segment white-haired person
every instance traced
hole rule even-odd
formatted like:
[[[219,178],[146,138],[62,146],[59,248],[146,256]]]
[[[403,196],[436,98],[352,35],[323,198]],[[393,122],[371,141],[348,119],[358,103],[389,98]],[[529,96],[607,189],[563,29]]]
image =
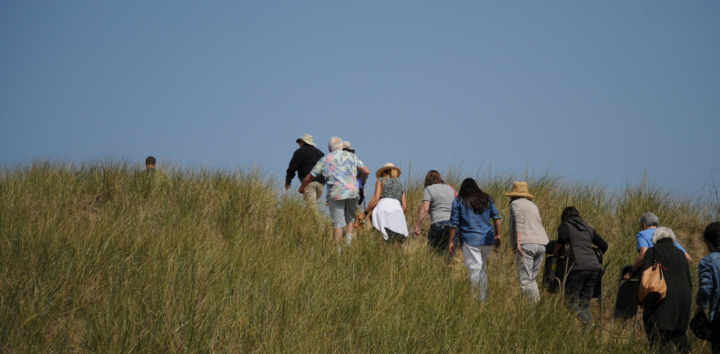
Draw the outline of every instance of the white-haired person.
[[[653,243],[652,241],[654,233],[659,225],[659,218],[655,214],[648,212],[641,216],[639,223],[641,230],[636,236],[636,241],[638,257],[630,271],[624,275],[623,280],[628,280],[639,272],[644,260],[645,254],[648,249],[653,247]],[[688,252],[681,246],[679,242],[675,242],[675,247],[682,251],[688,263],[691,263],[692,259]]]
[[[340,252],[343,228],[346,227],[346,242],[350,246],[353,236],[353,224],[358,206],[359,189],[357,176],[364,176],[369,174],[369,170],[357,156],[349,152],[343,151],[343,141],[337,137],[331,137],[328,146],[330,153],[319,160],[315,166],[303,181],[298,193],[304,193],[306,186],[319,176],[323,176],[328,187],[329,203],[329,210],[333,225],[335,239]]]
[[[671,351],[670,344],[674,344],[677,351],[681,353],[689,353],[691,350],[686,333],[689,324],[692,307],[692,280],[688,262],[683,252],[676,247],[676,237],[671,229],[664,227],[659,227],[654,233],[652,240],[654,246],[646,251],[642,266],[643,270],[650,268],[656,261],[662,265],[667,291],[665,297],[652,307],[645,308],[643,312],[644,326],[651,348]]]
[[[401,170],[391,163],[387,163],[381,168],[376,173],[377,180],[374,194],[368,205],[363,217],[372,211],[372,222],[373,226],[382,233],[384,239],[389,243],[393,243],[398,247],[402,245],[408,235],[408,231],[405,216],[407,209],[407,203],[404,188],[397,178],[401,175]]]

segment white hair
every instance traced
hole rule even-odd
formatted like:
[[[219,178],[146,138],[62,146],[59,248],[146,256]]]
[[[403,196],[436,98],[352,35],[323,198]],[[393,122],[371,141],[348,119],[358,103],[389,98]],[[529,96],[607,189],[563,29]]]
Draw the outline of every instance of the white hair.
[[[332,152],[338,150],[342,150],[343,148],[343,140],[338,137],[333,137],[329,139],[328,148],[331,153]]]
[[[674,233],[670,228],[664,227],[658,227],[655,231],[653,237],[652,242],[654,246],[659,240],[668,238],[673,240],[673,244],[677,243],[676,237]]]

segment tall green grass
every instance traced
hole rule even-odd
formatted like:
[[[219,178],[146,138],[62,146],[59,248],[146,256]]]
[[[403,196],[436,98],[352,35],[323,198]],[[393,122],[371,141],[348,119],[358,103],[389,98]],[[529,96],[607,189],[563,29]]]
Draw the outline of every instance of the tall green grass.
[[[170,168],[147,174],[123,161],[97,161],[78,166],[43,161],[0,171],[0,352],[91,352],[114,353],[145,352],[398,352],[643,353],[646,343],[641,326],[634,328],[631,321],[612,321],[612,307],[621,265],[633,262],[638,219],[646,210],[657,213],[663,225],[673,228],[694,259],[694,266],[706,252],[697,238],[714,212],[702,198],[678,195],[642,184],[614,192],[597,183],[585,183],[549,176],[476,175],[482,189],[491,194],[506,221],[510,202],[504,195],[515,179],[527,179],[550,236],[554,238],[562,209],[573,204],[611,245],[606,260],[612,263],[605,278],[604,309],[592,306],[598,328],[587,335],[557,295],[545,294],[535,307],[522,300],[517,284],[513,256],[507,243],[490,257],[488,301],[484,304],[472,299],[470,285],[459,258],[448,266],[443,258],[427,251],[423,237],[412,238],[401,251],[381,242],[378,233],[368,229],[358,235],[353,246],[339,254],[331,239],[331,223],[322,213],[309,212],[296,193],[282,193],[279,182],[256,169],[214,170]],[[409,206],[408,225],[414,225],[422,197],[421,175],[404,178]],[[457,188],[465,175],[456,168],[443,174]],[[697,352],[709,352],[709,347],[691,337]]]

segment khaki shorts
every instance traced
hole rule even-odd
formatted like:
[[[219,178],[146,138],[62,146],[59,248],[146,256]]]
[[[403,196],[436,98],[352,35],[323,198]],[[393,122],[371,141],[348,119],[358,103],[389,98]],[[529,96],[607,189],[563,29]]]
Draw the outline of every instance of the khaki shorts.
[[[321,195],[322,197],[323,190],[325,185],[318,182],[314,181],[307,185],[303,197],[308,206],[316,206],[318,200]]]

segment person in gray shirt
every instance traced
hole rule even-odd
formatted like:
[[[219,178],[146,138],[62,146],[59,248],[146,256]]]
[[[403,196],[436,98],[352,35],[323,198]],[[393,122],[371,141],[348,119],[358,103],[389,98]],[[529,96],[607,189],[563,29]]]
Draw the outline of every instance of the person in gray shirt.
[[[425,186],[422,205],[417,220],[415,227],[415,234],[421,235],[420,224],[429,213],[431,221],[431,225],[428,234],[428,245],[439,253],[452,258],[448,251],[449,247],[449,221],[453,202],[456,196],[454,188],[446,183],[442,178],[439,172],[433,169],[427,173],[425,180]],[[459,237],[455,237],[456,249]]]

